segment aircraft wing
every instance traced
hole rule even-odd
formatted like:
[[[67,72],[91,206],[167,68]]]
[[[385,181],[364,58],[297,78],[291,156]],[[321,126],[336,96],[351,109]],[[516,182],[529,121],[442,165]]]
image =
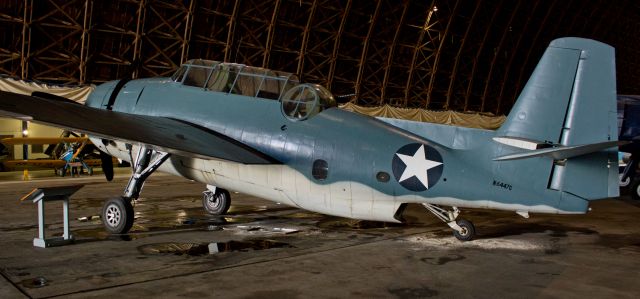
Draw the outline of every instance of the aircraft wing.
[[[47,168],[56,168],[64,166],[66,162],[62,160],[52,159],[35,159],[31,160],[9,160],[1,162],[7,167],[13,168],[17,168],[27,166],[33,166]]]
[[[138,115],[99,109],[72,103],[0,91],[0,116],[22,119],[60,127],[101,137],[107,139],[116,139],[135,144],[143,144],[157,150],[182,156],[226,160],[247,164],[280,164],[277,160],[265,154],[223,134],[183,121],[163,117]]]

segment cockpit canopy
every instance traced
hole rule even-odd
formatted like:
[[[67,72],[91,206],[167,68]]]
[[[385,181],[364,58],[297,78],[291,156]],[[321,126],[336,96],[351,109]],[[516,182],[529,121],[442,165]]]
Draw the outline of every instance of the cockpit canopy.
[[[184,85],[204,88],[208,90],[268,99],[279,99],[281,94],[299,83],[298,77],[294,74],[237,64],[198,59],[188,61],[181,66],[172,77],[173,81],[180,82]]]
[[[317,84],[301,84],[296,74],[231,63],[227,63],[208,60],[194,59],[186,62],[175,72],[171,78],[175,82],[212,91],[281,101],[282,113],[291,120],[304,120],[328,108],[337,106],[335,99],[329,91]]]

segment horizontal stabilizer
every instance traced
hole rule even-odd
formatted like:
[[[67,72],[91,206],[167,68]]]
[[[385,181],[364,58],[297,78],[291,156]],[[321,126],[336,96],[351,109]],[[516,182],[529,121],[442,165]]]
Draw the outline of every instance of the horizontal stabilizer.
[[[535,141],[524,138],[510,137],[494,137],[493,140],[499,143],[507,145],[514,147],[519,148],[530,150],[534,150],[542,148],[547,148],[550,146],[549,144]]]
[[[605,142],[573,146],[565,146],[550,148],[536,150],[520,153],[507,155],[494,158],[493,161],[504,161],[522,159],[545,156],[553,158],[555,160],[562,160],[596,152],[629,143],[625,141],[608,141]]]

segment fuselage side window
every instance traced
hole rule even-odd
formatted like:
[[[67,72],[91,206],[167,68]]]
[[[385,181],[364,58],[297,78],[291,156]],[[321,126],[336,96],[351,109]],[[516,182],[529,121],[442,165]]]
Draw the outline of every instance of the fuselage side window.
[[[230,80],[230,73],[229,66],[223,64],[219,64],[213,71],[208,80],[206,88],[209,90],[223,92],[228,92],[231,84],[233,84],[233,81],[229,82]]]
[[[186,74],[185,78],[183,82],[184,85],[198,87],[203,88],[205,87],[205,83],[211,72],[213,68],[209,68],[191,65],[188,70]]]
[[[183,65],[172,75],[171,79],[175,82],[182,82],[185,73],[187,69],[187,67]]]
[[[235,84],[239,93],[246,96],[255,97],[257,94],[264,78],[265,72],[266,70],[258,68],[245,67],[238,75],[237,79]]]
[[[284,78],[280,78],[276,79],[276,78],[265,77],[261,85],[257,96],[261,98],[277,100],[279,99],[281,91],[281,87],[284,83],[286,79]]]

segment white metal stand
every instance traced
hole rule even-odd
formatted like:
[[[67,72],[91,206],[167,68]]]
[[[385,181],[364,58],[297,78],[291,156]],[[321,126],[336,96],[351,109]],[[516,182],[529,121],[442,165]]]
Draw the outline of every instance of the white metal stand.
[[[34,246],[43,248],[67,244],[73,241],[74,239],[69,230],[69,197],[85,185],[73,185],[71,186],[49,187],[38,188],[23,197],[21,200],[32,200],[33,202],[38,204],[38,238],[34,238],[33,243]],[[45,238],[45,202],[49,201],[63,201],[63,219],[64,231],[62,237]]]

